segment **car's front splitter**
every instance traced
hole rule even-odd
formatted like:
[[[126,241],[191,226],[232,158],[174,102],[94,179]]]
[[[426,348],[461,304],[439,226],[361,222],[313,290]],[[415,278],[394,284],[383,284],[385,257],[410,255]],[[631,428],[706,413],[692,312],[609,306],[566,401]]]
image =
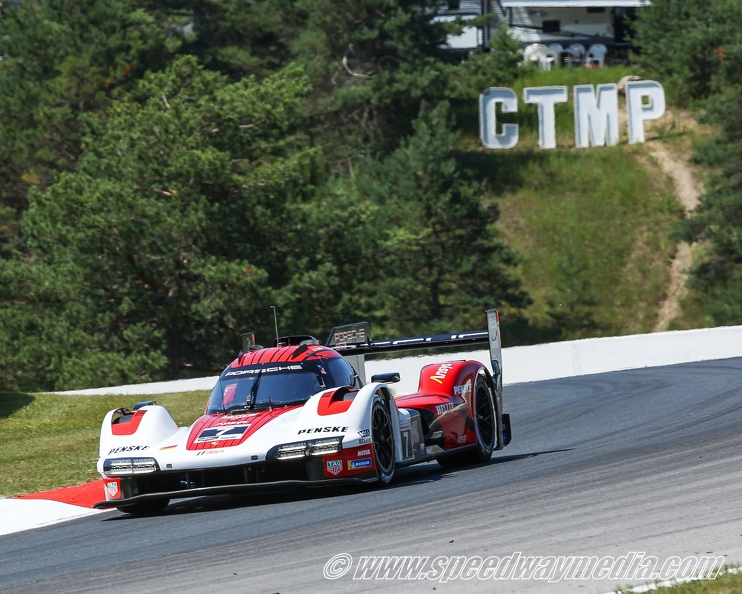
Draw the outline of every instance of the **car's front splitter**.
[[[93,505],[93,509],[104,509],[124,506],[147,501],[196,497],[223,494],[232,494],[246,492],[272,491],[294,487],[325,487],[345,485],[358,485],[376,482],[378,478],[339,478],[337,479],[313,480],[314,481],[295,480],[277,481],[261,483],[229,485],[195,488],[172,491],[145,494],[123,499],[111,500],[99,502]]]

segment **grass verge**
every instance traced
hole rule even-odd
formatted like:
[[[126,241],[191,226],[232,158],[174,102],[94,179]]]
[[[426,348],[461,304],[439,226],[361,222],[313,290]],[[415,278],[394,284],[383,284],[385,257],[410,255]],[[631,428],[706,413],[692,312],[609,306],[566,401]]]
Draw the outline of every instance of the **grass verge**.
[[[682,583],[671,586],[659,587],[649,590],[643,587],[637,589],[627,588],[616,590],[622,594],[631,594],[635,592],[650,592],[653,594],[742,594],[742,574],[737,567],[725,567],[715,579],[709,580],[699,580]]]
[[[42,394],[0,393],[0,463],[0,496],[6,497],[78,484],[99,478],[96,468],[101,423],[107,411],[122,406],[130,406],[146,397],[128,396],[58,396]],[[208,391],[156,395],[153,399],[167,408],[179,425],[189,425],[203,413]]]

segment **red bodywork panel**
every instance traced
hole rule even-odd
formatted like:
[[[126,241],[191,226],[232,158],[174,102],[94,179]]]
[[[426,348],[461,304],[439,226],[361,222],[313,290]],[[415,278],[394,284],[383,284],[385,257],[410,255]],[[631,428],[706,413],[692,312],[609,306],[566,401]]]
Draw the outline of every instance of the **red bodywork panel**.
[[[323,468],[325,478],[331,478],[355,476],[375,470],[375,458],[372,444],[368,444],[362,446],[345,449],[338,453],[322,456]]]
[[[272,347],[260,349],[243,354],[233,361],[230,367],[234,368],[256,364],[272,363],[303,362],[315,358],[326,359],[340,357],[339,353],[331,349],[318,345],[305,345],[301,346]]]
[[[241,444],[252,434],[267,423],[288,411],[300,406],[278,408],[246,414],[234,415],[215,414],[202,416],[192,425],[186,448],[190,450],[200,450],[235,446]]]
[[[429,424],[432,434],[437,430],[442,431],[443,447],[447,450],[476,443],[473,421],[473,391],[477,374],[484,365],[475,361],[455,361],[428,365],[422,369],[417,393],[401,396],[395,399],[397,407],[417,410],[421,412],[421,417]]]
[[[352,396],[359,391],[354,388],[344,387],[340,387],[321,396],[318,405],[317,411],[319,416],[326,416],[346,412],[349,408],[353,401]]]
[[[117,422],[112,423],[111,430],[113,435],[122,436],[126,436],[133,435],[137,430],[144,415],[147,411],[141,409],[136,411],[130,416],[126,415],[118,418]]]

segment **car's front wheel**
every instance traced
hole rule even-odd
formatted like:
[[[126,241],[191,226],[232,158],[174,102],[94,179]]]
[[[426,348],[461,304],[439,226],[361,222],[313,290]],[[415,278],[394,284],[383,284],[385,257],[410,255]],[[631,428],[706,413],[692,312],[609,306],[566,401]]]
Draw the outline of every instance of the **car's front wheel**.
[[[379,481],[386,484],[392,481],[396,467],[394,445],[394,433],[390,414],[388,409],[382,398],[377,396],[374,399],[371,411],[371,431],[377,475]]]

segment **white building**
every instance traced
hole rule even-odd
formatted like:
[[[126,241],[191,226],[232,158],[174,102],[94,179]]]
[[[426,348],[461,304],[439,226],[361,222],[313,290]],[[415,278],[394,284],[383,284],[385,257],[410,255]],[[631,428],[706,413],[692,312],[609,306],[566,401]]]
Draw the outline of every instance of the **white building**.
[[[492,26],[483,31],[468,27],[461,36],[449,36],[448,45],[452,49],[484,49],[495,25],[502,21],[507,23],[513,36],[525,43],[560,43],[564,45],[580,43],[586,46],[599,42],[610,48],[620,49],[629,45],[626,21],[635,18],[636,11],[648,4],[648,0],[459,0],[451,0],[440,9],[438,19],[451,20],[457,16],[464,18],[490,13],[495,14]]]

